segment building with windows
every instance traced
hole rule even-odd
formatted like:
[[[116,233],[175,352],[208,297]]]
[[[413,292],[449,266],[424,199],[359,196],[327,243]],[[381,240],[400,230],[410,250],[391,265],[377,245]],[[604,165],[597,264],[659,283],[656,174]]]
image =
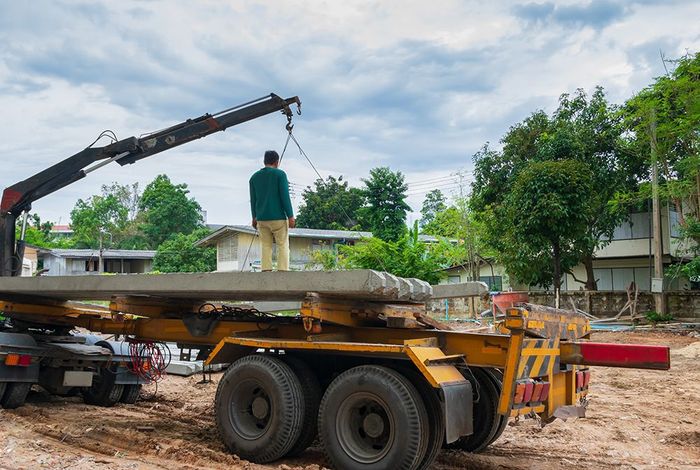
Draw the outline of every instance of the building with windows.
[[[650,291],[653,274],[653,263],[654,251],[652,235],[652,218],[649,212],[632,213],[629,219],[616,228],[609,243],[596,251],[593,263],[593,269],[597,282],[598,291],[624,291],[633,281],[641,291]],[[679,232],[679,217],[673,207],[665,206],[662,211],[662,245],[664,266],[668,267],[680,261],[689,260],[691,247],[684,244]],[[511,283],[502,265],[486,260],[480,267],[480,280],[487,283],[493,291],[510,290],[541,290],[537,288]],[[562,290],[582,290],[584,286],[581,280],[585,281],[586,273],[583,264],[572,269],[573,274],[565,274],[563,281]],[[664,289],[670,290],[700,289],[698,285],[684,278],[666,276]],[[447,276],[444,282],[463,282],[469,279],[467,272],[463,267],[457,266],[444,270]]]
[[[42,268],[42,275],[52,276],[81,275],[99,274],[99,264],[100,254],[99,250],[85,249],[39,249],[38,255],[39,263]],[[102,251],[103,264],[105,273],[121,273],[125,274],[140,273],[146,273],[152,271],[153,260],[156,252],[149,250],[116,250],[108,249]]]
[[[197,243],[198,246],[206,246],[217,247],[217,271],[260,271],[261,250],[257,232],[251,225],[225,225]],[[290,270],[302,270],[312,268],[313,252],[323,250],[336,250],[338,245],[352,245],[363,238],[367,238],[373,235],[369,232],[360,231],[326,230],[301,228],[289,229],[290,255]],[[435,237],[420,235],[421,241],[430,242],[437,242]],[[273,248],[273,262],[276,258],[276,248]]]

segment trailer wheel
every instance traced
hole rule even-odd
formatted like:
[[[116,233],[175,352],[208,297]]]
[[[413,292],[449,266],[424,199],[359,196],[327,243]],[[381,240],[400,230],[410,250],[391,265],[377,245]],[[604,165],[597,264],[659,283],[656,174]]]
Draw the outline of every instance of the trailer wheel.
[[[108,369],[102,368],[100,372],[93,377],[93,383],[91,387],[83,389],[82,393],[85,402],[92,405],[107,407],[114,406],[120,399],[124,392],[124,386],[120,384],[115,384],[115,374]]]
[[[502,372],[497,369],[485,369],[492,379],[496,388],[499,398],[502,391],[503,386],[502,379],[503,381],[503,376]],[[500,415],[500,422],[499,426],[491,439],[488,444],[489,446],[498,439],[502,435],[506,428],[508,422],[509,416]]]
[[[488,373],[481,368],[473,367],[463,375],[471,382],[474,391],[473,426],[474,431],[472,435],[462,437],[453,443],[447,444],[446,448],[453,448],[475,453],[482,451],[490,444],[501,424],[500,416],[497,412],[499,393]]]
[[[4,393],[6,389],[7,383],[5,382],[0,382],[0,401],[2,400]]]
[[[133,404],[137,401],[140,394],[142,388],[142,384],[128,384],[123,386],[123,392],[121,396],[119,401],[126,404]]]
[[[317,420],[321,396],[321,388],[317,377],[311,368],[302,359],[292,356],[285,356],[284,360],[293,370],[301,384],[304,402],[304,414],[301,427],[301,434],[286,456],[294,457],[299,455],[307,449],[314,441],[318,434]]]
[[[14,409],[20,407],[25,403],[27,395],[31,388],[32,384],[27,382],[12,382],[6,384],[5,390],[0,403],[4,409]]]
[[[436,391],[416,369],[401,368],[400,371],[416,388],[420,394],[427,410],[429,435],[427,441],[427,447],[424,455],[416,470],[425,470],[429,468],[441,450],[445,437],[445,417],[441,403]]]
[[[404,377],[396,371],[382,366],[366,365],[352,368],[340,375],[330,384],[323,397],[319,412],[319,437],[327,458],[336,469],[412,469],[419,464],[425,450],[424,441],[428,438],[425,406],[416,388]]]
[[[215,401],[215,410],[217,427],[224,443],[229,450],[242,458],[259,463],[271,462],[284,456],[297,441],[302,430],[303,419],[305,412],[302,385],[290,366],[278,358],[260,354],[252,354],[236,361],[228,369],[218,386]]]

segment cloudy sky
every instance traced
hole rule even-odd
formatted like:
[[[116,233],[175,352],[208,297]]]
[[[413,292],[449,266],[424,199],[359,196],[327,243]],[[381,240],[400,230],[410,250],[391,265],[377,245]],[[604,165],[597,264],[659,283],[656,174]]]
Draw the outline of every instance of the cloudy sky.
[[[0,3],[0,186],[7,187],[87,147],[103,129],[113,129],[120,139],[154,130],[274,92],[285,97],[299,95],[303,103],[303,115],[296,118],[295,136],[323,175],[343,175],[355,185],[376,165],[402,171],[410,184],[409,203],[418,211],[425,192],[437,187],[452,195],[469,182],[472,154],[487,141],[496,143],[508,127],[539,108],[551,111],[561,93],[603,85],[613,103],[622,101],[664,72],[660,51],[669,58],[700,50],[700,2],[694,0],[572,1],[534,3],[432,0],[264,1],[4,1]],[[273,114],[122,168],[114,163],[34,204],[34,209],[45,219],[67,223],[75,200],[97,193],[102,183],[146,183],[161,172],[185,184],[208,213],[209,223],[244,223],[248,221],[247,179],[260,165],[263,150],[282,148],[285,139],[284,116]],[[301,189],[315,180],[315,173],[295,149],[289,149],[283,163],[300,202]]]

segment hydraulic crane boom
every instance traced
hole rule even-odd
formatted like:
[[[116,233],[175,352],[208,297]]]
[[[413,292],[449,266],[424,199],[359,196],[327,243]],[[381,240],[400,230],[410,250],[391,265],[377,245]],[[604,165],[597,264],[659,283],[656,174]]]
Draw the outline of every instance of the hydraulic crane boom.
[[[17,217],[29,211],[33,202],[66,186],[81,179],[91,172],[113,161],[123,165],[129,164],[172,148],[280,110],[287,116],[289,130],[291,123],[292,113],[290,106],[296,103],[299,114],[301,103],[297,96],[285,99],[273,94],[266,96],[214,114],[206,114],[196,118],[187,120],[166,129],[139,137],[131,137],[117,141],[102,147],[89,147],[25,180],[8,187],[4,190],[0,204],[0,276],[15,276],[20,274],[24,249],[23,236],[16,242],[15,227]]]

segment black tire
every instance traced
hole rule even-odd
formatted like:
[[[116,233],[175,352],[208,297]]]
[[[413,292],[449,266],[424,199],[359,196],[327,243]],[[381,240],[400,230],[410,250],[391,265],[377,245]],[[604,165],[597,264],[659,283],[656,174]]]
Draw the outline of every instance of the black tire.
[[[0,402],[5,409],[14,409],[23,405],[30,390],[32,385],[31,383],[23,382],[11,382],[6,385],[4,393]]]
[[[503,376],[502,372],[497,369],[484,369],[490,375],[498,392],[499,398],[502,391],[503,386],[502,379],[503,381]],[[498,439],[502,435],[506,428],[508,423],[509,417],[504,415],[500,415],[500,423],[494,435],[490,441],[487,445],[490,445]]]
[[[426,449],[423,458],[415,470],[426,470],[430,467],[441,450],[445,437],[445,418],[442,405],[436,391],[416,369],[403,368],[399,370],[416,388],[420,394],[427,410],[429,435],[428,436]]]
[[[2,399],[7,386],[7,383],[5,382],[0,382],[0,403]]]
[[[115,384],[116,374],[108,368],[102,368],[99,373],[93,377],[93,383],[91,387],[83,389],[82,393],[85,403],[98,406],[111,407],[118,403],[124,391],[124,386],[120,384]]]
[[[142,388],[142,384],[129,384],[123,386],[123,392],[120,398],[120,402],[127,404],[135,404],[140,394]]]
[[[499,393],[488,373],[481,368],[471,367],[464,375],[472,384],[474,392],[473,421],[473,433],[468,436],[464,436],[452,443],[447,444],[447,448],[452,448],[474,453],[482,451],[489,445],[501,424],[501,418],[497,411]]]
[[[302,421],[300,436],[286,455],[289,457],[296,457],[306,450],[314,441],[318,434],[318,414],[321,398],[321,388],[317,377],[311,368],[302,359],[292,356],[285,356],[284,360],[293,370],[300,382],[303,391],[304,407],[304,415]]]
[[[254,354],[239,359],[230,366],[218,386],[215,401],[215,411],[217,428],[226,447],[241,458],[259,463],[267,463],[278,459],[286,455],[299,438],[305,413],[302,385],[290,366],[278,358],[260,354]]]
[[[424,441],[427,437],[427,413],[419,393],[411,383],[398,372],[386,367],[373,365],[363,365],[348,370],[331,382],[321,401],[318,420],[320,442],[328,459],[333,467],[339,469],[361,469],[370,470],[389,469],[404,470],[416,468],[425,452]]]

